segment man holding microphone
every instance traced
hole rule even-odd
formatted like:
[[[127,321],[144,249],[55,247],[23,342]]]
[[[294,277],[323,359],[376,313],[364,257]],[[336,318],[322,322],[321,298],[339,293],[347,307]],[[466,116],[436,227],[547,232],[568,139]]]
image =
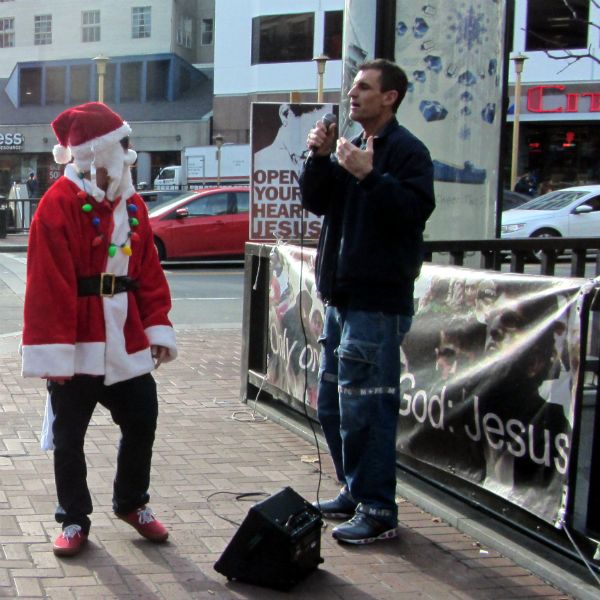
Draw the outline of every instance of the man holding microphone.
[[[316,273],[317,287],[326,307],[322,344],[317,411],[342,488],[337,498],[315,503],[326,518],[341,518],[347,521],[333,529],[332,536],[342,543],[364,544],[397,536],[396,473],[396,431],[400,397],[400,345],[412,322],[414,281],[422,264],[422,243],[425,224],[435,206],[432,163],[427,147],[396,121],[395,114],[407,90],[407,77],[395,63],[379,59],[362,64],[348,94],[350,101],[350,118],[364,128],[356,140],[338,139],[335,156],[331,154],[337,128],[320,120],[308,134],[307,145],[311,150],[300,179],[303,207],[324,218],[317,252]]]

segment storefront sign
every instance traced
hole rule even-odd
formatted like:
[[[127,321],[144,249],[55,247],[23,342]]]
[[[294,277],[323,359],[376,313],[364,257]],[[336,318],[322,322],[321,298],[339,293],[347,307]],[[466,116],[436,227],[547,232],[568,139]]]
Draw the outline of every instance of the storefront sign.
[[[542,85],[529,88],[527,92],[527,111],[535,113],[559,113],[600,112],[600,92],[569,92],[564,85],[557,84],[555,85]]]
[[[0,132],[0,151],[17,151],[22,149],[22,145],[24,141],[23,135],[19,132],[5,132],[7,133]]]

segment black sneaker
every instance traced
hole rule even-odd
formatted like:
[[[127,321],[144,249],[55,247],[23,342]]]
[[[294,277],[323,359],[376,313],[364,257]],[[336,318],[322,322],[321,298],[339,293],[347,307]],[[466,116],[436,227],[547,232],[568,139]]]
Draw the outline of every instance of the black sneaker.
[[[380,540],[395,538],[398,534],[398,527],[379,521],[368,515],[361,512],[357,512],[352,519],[336,527],[332,531],[332,536],[340,542],[352,544],[368,544]]]
[[[336,498],[313,503],[314,507],[321,511],[324,518],[337,519],[349,519],[354,515],[357,504],[352,501],[345,494],[340,493]]]

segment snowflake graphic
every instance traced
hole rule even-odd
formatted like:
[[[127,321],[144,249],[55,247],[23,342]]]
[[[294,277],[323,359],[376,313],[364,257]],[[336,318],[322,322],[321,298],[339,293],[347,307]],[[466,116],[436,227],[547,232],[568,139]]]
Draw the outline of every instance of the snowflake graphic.
[[[470,127],[466,126],[464,126],[460,128],[458,135],[459,139],[466,140],[470,139],[471,137],[471,131]]]
[[[486,17],[485,13],[480,11],[480,7],[476,10],[473,5],[466,8],[464,4],[461,9],[454,11],[454,17],[450,18],[449,30],[455,35],[455,43],[460,46],[465,46],[470,51],[477,45],[482,45],[484,36],[488,31],[485,25]]]

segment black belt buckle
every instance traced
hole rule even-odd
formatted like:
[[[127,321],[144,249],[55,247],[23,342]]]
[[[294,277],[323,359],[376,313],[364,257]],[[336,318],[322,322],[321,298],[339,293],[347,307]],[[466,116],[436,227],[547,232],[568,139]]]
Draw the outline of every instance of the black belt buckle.
[[[115,274],[111,273],[100,273],[100,288],[99,295],[102,297],[106,297],[113,298],[115,291],[116,279]],[[110,291],[105,291],[105,281],[108,285]]]

